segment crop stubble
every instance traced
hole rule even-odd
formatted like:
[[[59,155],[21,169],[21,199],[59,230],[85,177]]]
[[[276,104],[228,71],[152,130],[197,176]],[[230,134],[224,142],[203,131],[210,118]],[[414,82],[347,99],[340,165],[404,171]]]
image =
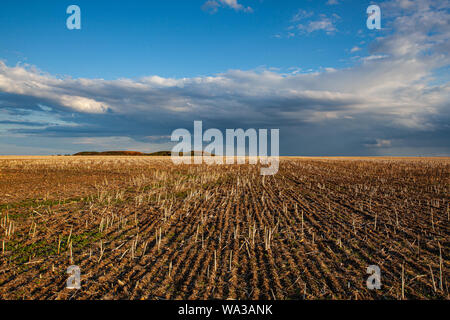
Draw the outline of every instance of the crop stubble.
[[[210,166],[204,165],[173,165],[169,158],[120,157],[42,157],[38,158],[0,158],[0,242],[0,297],[4,299],[341,299],[448,299],[449,202],[448,191],[450,162],[448,158],[399,159],[389,158],[283,158],[276,176],[259,176],[259,166],[249,165]],[[81,290],[66,290],[66,268],[72,264],[81,266]],[[366,268],[373,264],[379,265],[382,273],[382,290],[368,290]]]

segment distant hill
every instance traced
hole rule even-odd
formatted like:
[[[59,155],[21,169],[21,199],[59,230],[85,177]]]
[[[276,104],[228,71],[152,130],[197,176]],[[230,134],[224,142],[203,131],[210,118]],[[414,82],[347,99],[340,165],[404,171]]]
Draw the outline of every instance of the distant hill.
[[[136,151],[106,151],[102,152],[90,151],[85,151],[83,152],[75,153],[74,156],[171,156],[171,151],[161,151],[150,153],[144,153]],[[203,153],[201,152],[195,151],[191,151],[191,156],[196,155],[200,155]],[[204,155],[207,155],[208,153],[203,152]],[[214,156],[214,154],[211,155]]]
[[[147,155],[141,152],[133,151],[108,151],[100,152],[90,151],[86,151],[84,152],[80,152],[73,155],[76,156],[116,156],[120,155],[127,156],[142,156]]]
[[[160,151],[156,152],[147,154],[144,155],[151,156],[171,156],[171,151]]]

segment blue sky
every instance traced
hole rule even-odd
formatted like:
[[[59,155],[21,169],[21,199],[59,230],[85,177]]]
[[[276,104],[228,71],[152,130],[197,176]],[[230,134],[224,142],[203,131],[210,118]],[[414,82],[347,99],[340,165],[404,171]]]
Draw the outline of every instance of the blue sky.
[[[251,5],[252,12],[237,11],[229,7],[219,8],[214,15],[202,10],[205,0],[138,1],[108,1],[92,0],[76,2],[82,10],[82,30],[72,31],[65,28],[66,8],[74,1],[2,1],[0,17],[0,27],[2,31],[1,56],[11,64],[27,61],[50,73],[78,77],[113,79],[124,77],[140,77],[155,74],[164,77],[188,77],[210,75],[232,69],[254,69],[259,67],[316,69],[324,66],[343,67],[350,64],[348,50],[361,41],[373,36],[373,32],[365,28],[365,10],[368,4],[363,1],[347,1],[340,5],[325,5],[326,1],[309,1],[305,0],[289,1],[246,1],[245,5]],[[293,20],[300,10],[315,13],[311,20],[320,20],[319,13],[332,18],[336,27],[343,28],[340,32],[335,32],[331,37],[324,32],[296,36],[294,40],[289,34],[296,31],[288,29],[296,24]],[[339,19],[331,16],[339,14]],[[364,34],[358,35],[360,29]]]
[[[206,127],[229,128],[280,128],[281,155],[450,155],[449,100],[449,0],[393,0],[376,2],[355,0],[308,0],[286,1],[255,0],[125,1],[16,1],[2,0],[0,16],[0,154],[45,154],[68,153],[84,150],[124,149],[152,151],[170,148],[168,137],[174,129],[181,127],[191,128],[193,120],[203,120]],[[382,7],[382,30],[368,30],[366,26],[366,8],[374,2]],[[81,8],[82,30],[68,30],[66,8],[74,3]]]

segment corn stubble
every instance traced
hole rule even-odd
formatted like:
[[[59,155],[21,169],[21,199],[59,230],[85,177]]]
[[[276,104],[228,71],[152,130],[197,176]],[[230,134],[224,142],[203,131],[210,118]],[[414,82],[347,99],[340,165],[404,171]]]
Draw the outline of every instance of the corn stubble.
[[[281,159],[279,172],[274,176],[260,177],[260,167],[252,165],[209,166],[205,165],[175,165],[167,158],[121,157],[44,157],[26,159],[0,159],[0,240],[2,244],[0,259],[0,299],[335,299],[449,299],[448,283],[449,257],[449,159]],[[374,264],[381,268],[382,290],[369,290],[366,286],[366,267]],[[73,263],[81,268],[81,290],[66,290],[66,269]]]

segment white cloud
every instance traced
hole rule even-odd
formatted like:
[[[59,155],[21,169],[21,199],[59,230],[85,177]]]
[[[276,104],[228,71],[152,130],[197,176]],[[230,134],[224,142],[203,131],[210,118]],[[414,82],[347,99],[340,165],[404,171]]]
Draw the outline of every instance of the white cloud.
[[[80,112],[97,113],[103,113],[111,107],[106,103],[89,97],[78,96],[71,94],[67,94],[70,90],[63,87],[62,85],[76,82],[73,80],[64,80],[55,78],[48,74],[41,72],[34,67],[18,66],[11,68],[7,67],[3,61],[0,61],[0,92],[11,93],[26,96],[31,96],[36,98],[40,98],[44,101],[50,100],[62,106],[68,107]],[[86,80],[85,83],[92,83],[92,80]]]
[[[252,8],[250,7],[245,7],[237,2],[237,0],[218,0],[222,3],[237,11],[242,11],[240,10],[251,12],[252,10]]]
[[[299,9],[297,13],[295,14],[291,20],[293,22],[297,22],[310,17],[314,15],[315,14],[311,11],[307,11],[302,9]]]
[[[312,33],[318,31],[323,31],[329,34],[334,34],[337,30],[336,23],[340,18],[337,14],[333,14],[330,16],[323,14],[315,15],[314,12],[301,9],[292,17],[291,22],[292,23],[288,28],[292,34],[292,30],[296,30],[301,33]]]
[[[324,16],[319,19],[320,20],[311,21],[305,26],[299,25],[298,28],[302,30],[306,30],[309,33],[320,30],[323,30],[329,33],[335,32],[337,30],[333,22],[330,18]]]
[[[205,2],[202,7],[202,10],[206,11],[212,14],[215,14],[220,6],[220,5],[217,1],[211,0],[209,0]]]
[[[232,9],[236,11],[251,12],[253,12],[253,9],[249,6],[246,7],[241,4],[236,0],[208,0],[203,4],[202,9],[212,14],[216,13],[220,7],[227,7]]]
[[[370,55],[362,58],[363,61],[367,61],[383,59],[389,57],[386,55]]]

